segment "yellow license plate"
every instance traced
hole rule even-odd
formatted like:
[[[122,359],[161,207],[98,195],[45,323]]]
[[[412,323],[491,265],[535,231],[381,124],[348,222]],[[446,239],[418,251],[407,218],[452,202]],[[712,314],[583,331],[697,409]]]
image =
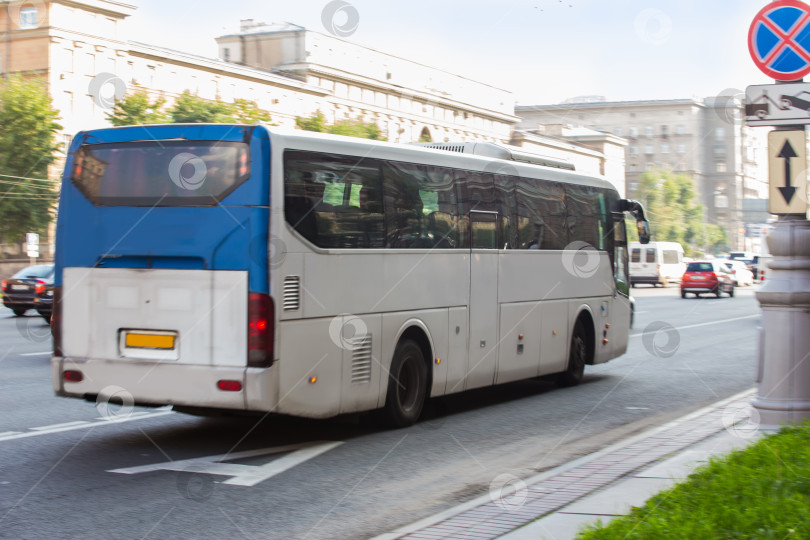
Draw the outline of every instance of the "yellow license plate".
[[[166,350],[173,349],[175,345],[175,335],[148,334],[132,333],[127,333],[125,341],[126,347],[135,348],[160,349]]]

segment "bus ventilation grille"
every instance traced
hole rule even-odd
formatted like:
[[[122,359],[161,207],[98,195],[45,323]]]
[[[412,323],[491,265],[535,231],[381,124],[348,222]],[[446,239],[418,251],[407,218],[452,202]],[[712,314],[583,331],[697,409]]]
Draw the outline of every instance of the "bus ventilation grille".
[[[283,290],[283,311],[292,311],[300,309],[300,276],[287,276],[284,281]]]
[[[427,145],[427,147],[442,150],[461,153],[465,153],[465,147],[462,145],[433,144]]]
[[[372,342],[371,335],[367,335],[355,336],[349,340],[352,348],[352,370],[351,379],[352,383],[361,383],[370,382],[371,378],[371,346]]]

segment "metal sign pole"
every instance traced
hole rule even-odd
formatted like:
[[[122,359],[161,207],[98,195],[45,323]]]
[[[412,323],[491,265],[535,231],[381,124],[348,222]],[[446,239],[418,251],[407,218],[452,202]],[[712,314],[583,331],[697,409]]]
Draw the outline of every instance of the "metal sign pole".
[[[810,24],[810,6],[798,0],[777,0],[760,9],[750,26],[748,45],[753,60],[763,73],[775,79],[775,85],[750,86],[746,91],[746,123],[751,126],[764,125],[778,126],[768,136],[769,178],[769,212],[781,216],[766,238],[773,259],[766,263],[769,270],[765,283],[756,294],[762,310],[762,325],[760,329],[757,377],[757,395],[751,404],[758,413],[761,428],[775,428],[786,423],[796,423],[810,418],[810,292],[810,223],[807,219],[808,204],[807,149],[805,126],[810,123],[810,86],[800,78],[810,72],[810,55],[802,36]]]

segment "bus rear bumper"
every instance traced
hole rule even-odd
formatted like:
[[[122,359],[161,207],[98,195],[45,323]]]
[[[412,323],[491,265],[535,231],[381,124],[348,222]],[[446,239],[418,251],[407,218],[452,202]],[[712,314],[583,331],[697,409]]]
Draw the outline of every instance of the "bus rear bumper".
[[[245,410],[271,410],[274,404],[275,393],[269,390],[255,392],[260,388],[268,389],[274,386],[269,384],[270,370],[258,370],[235,367],[220,367],[159,362],[130,362],[118,360],[83,359],[52,357],[51,363],[52,379],[55,392],[58,396],[94,399],[97,395],[113,397],[127,405],[148,405],[152,406],[169,405],[202,406],[207,408]],[[218,386],[219,381],[238,381],[241,385],[241,391],[221,391]],[[66,380],[65,371],[76,371],[81,373],[81,381]],[[247,398],[252,388],[254,392],[253,399]]]

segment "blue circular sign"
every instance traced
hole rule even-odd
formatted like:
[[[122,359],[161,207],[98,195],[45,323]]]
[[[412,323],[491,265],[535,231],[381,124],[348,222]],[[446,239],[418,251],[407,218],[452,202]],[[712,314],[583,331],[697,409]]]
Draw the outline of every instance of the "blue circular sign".
[[[748,44],[751,57],[762,72],[776,80],[791,81],[799,79],[810,72],[810,6],[796,0],[778,0],[769,4],[757,13],[749,29]]]

